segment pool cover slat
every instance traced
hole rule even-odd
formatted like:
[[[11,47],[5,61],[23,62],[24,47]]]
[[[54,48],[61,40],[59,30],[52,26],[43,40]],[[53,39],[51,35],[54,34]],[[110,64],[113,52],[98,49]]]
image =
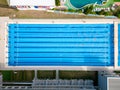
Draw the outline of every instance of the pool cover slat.
[[[118,66],[120,66],[120,24],[118,24]]]
[[[7,63],[11,66],[60,66],[112,66],[114,65],[113,60],[113,52],[113,25],[111,24],[9,24],[9,42],[9,63]]]
[[[83,28],[80,30],[79,30],[75,28],[70,29],[72,28],[65,28],[65,31],[62,30],[62,28],[57,28],[57,30],[56,32],[56,28],[49,28],[53,30],[49,30],[48,28],[29,28],[27,29],[23,28],[19,30],[18,28],[16,32],[15,30],[15,33],[39,33],[37,32],[44,33],[52,33],[50,32],[59,33],[79,33],[77,32],[86,33],[94,33],[99,32],[104,33],[108,31],[107,29],[109,28],[102,28],[104,29],[98,28],[96,32],[96,28],[93,28],[89,29]],[[9,32],[11,32],[10,30]],[[25,29],[25,30],[24,31],[24,29]]]
[[[44,47],[42,48],[47,47],[76,47],[89,48],[91,47],[92,49],[92,47],[97,48],[95,47],[102,48],[108,47],[108,43],[82,43],[84,42],[80,43],[69,43],[71,44],[67,43],[66,44],[60,43],[55,43],[57,44],[51,43],[43,43],[39,44],[37,43],[33,43],[31,44],[27,42],[28,43],[14,43],[15,48],[28,48],[26,47],[31,48],[29,47],[33,48]]]

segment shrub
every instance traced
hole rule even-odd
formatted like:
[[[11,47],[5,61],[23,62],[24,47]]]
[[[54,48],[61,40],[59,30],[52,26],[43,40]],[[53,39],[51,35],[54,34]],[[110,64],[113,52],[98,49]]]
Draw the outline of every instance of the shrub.
[[[55,0],[55,2],[56,6],[60,6],[60,0]]]

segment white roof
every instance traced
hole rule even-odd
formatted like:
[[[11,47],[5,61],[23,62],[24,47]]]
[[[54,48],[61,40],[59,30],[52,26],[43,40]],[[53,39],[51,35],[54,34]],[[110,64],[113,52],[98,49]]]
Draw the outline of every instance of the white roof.
[[[10,0],[10,6],[22,5],[35,6],[55,6],[55,0]]]

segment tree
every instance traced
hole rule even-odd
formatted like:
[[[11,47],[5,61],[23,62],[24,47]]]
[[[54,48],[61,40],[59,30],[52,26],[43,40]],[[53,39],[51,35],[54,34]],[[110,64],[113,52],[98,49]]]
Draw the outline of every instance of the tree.
[[[60,6],[60,0],[55,0],[55,2],[56,6]]]
[[[81,9],[77,9],[76,12],[81,13],[82,13],[82,10]]]
[[[120,7],[116,8],[113,12],[114,16],[118,16],[116,17],[120,18]]]
[[[77,10],[72,9],[68,9],[69,12],[75,12]]]
[[[95,12],[99,15],[104,15],[104,12],[106,11],[103,10]]]
[[[95,13],[99,15],[112,16],[113,14],[113,12],[111,11],[100,10],[102,11],[98,11]]]
[[[93,5],[89,5],[91,6],[88,6],[84,8],[84,12],[85,14],[89,14],[92,13],[93,7]]]

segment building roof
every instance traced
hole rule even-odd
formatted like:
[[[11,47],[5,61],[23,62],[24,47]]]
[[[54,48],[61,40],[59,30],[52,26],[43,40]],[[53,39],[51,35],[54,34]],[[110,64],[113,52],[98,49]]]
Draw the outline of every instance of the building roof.
[[[10,0],[10,6],[22,5],[35,6],[55,6],[55,0]]]

